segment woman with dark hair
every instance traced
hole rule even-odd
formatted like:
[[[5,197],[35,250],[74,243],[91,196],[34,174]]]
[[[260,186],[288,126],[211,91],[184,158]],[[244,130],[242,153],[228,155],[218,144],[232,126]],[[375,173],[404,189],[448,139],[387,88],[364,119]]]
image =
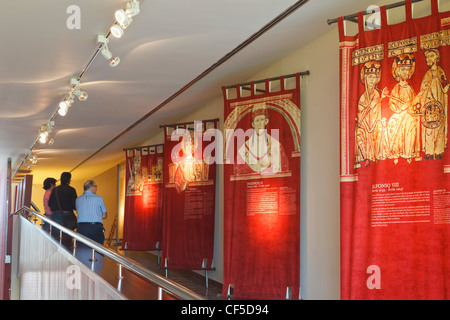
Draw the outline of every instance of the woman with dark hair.
[[[46,190],[44,194],[43,200],[44,208],[44,215],[47,217],[52,218],[52,212],[48,204],[49,199],[53,189],[55,187],[56,183],[56,179],[49,177],[44,180],[43,185],[43,189]],[[49,225],[46,223],[44,223],[43,228],[48,231]]]

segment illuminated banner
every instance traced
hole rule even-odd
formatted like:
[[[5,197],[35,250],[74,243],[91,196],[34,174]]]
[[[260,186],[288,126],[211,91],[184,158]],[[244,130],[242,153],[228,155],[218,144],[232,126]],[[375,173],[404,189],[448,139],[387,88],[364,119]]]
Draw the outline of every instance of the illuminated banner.
[[[413,20],[411,0],[405,2],[406,21],[391,25],[387,24],[386,7],[381,7],[378,13],[364,17],[362,12],[358,14],[359,32],[356,36],[345,36],[343,18],[339,19],[341,73],[341,157],[340,161],[341,181],[341,299],[450,299],[450,266],[447,262],[450,248],[450,160],[448,150],[448,78],[450,74],[450,12],[439,13],[437,0],[431,0],[432,15]]]
[[[126,183],[125,204],[124,225],[122,246],[128,250],[145,251],[159,249],[161,240],[162,224],[163,179],[163,145],[153,146],[142,147],[126,150]]]
[[[216,164],[205,151],[210,145],[214,145],[215,141],[212,137],[217,126],[217,120],[199,121],[192,124],[185,124],[173,127],[165,126],[164,155],[164,183],[165,187],[164,202],[162,256],[161,263],[163,267],[174,269],[190,269],[194,270],[211,269],[213,262],[214,243]]]
[[[254,83],[250,84],[248,92],[241,92],[242,86],[238,85],[235,90],[223,88],[225,113],[224,134],[225,141],[224,184],[224,281],[223,294],[227,295],[233,286],[232,296],[236,298],[284,299],[288,296],[295,299],[299,297],[300,269],[300,75],[287,79],[282,77],[277,81],[266,80],[261,88]]]

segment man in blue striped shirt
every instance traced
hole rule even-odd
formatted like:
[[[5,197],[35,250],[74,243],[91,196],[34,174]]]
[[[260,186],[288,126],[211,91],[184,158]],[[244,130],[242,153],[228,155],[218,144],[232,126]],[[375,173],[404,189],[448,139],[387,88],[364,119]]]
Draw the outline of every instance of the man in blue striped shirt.
[[[102,196],[96,195],[97,189],[97,185],[93,180],[89,180],[84,183],[84,194],[76,199],[76,204],[78,219],[78,225],[77,232],[103,245],[104,239],[105,241],[102,220],[107,218],[107,211]]]

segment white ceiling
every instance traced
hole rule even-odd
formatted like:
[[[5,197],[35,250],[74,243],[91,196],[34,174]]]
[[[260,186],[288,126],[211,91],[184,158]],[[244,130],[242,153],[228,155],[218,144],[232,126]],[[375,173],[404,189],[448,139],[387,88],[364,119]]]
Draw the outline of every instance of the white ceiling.
[[[337,26],[327,24],[327,19],[364,10],[373,0],[311,0],[288,16],[250,44],[215,68],[210,68],[275,18],[297,2],[293,0],[140,0],[140,11],[120,40],[110,36],[109,48],[113,55],[121,58],[120,64],[112,69],[102,55],[97,56],[81,79],[81,87],[90,97],[84,102],[76,100],[66,117],[56,115],[52,135],[55,141],[51,146],[35,143],[40,126],[47,123],[58,108],[58,104],[68,91],[70,78],[79,76],[98,48],[97,35],[107,33],[114,20],[114,11],[126,7],[126,0],[16,0],[2,1],[0,43],[0,168],[5,164],[7,158],[11,158],[13,173],[17,170],[29,148],[33,146],[33,152],[38,158],[38,164],[31,168],[35,183],[39,183],[48,176],[59,178],[61,171],[71,171],[75,179],[85,179],[98,175],[124,159],[123,148],[137,146],[160,131],[159,125],[175,122],[189,114],[198,103],[221,94],[221,86],[246,81],[260,70]],[[79,6],[81,13],[81,29],[70,30],[66,24],[71,15],[65,11],[72,4]],[[159,110],[138,124],[134,124],[158,106]],[[206,71],[211,71],[204,77],[197,77]],[[26,168],[24,163],[17,174]]]

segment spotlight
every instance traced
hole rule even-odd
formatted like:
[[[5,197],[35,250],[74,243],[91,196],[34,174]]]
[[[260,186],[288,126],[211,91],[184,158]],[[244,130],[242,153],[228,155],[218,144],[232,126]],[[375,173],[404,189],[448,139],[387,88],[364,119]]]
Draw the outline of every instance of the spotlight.
[[[131,15],[130,17],[125,10],[121,9],[115,12],[115,16],[116,20],[120,26],[125,30],[132,21]]]
[[[120,58],[118,57],[114,58],[113,57],[110,61],[110,66],[112,67],[116,67],[120,62]]]
[[[62,116],[64,116],[67,114],[68,110],[71,106],[73,102],[73,96],[69,94],[69,95],[66,96],[64,100],[60,102],[59,107],[58,113]]]
[[[112,58],[112,54],[109,50],[107,44],[110,41],[103,35],[98,35],[97,39],[97,43],[102,43],[101,49],[101,53],[106,59],[110,60],[110,66],[112,67],[116,67],[120,62],[120,58],[118,57]]]
[[[73,93],[77,96],[80,101],[85,101],[88,97],[87,93],[83,91],[81,91],[77,86],[75,89],[74,87]]]
[[[140,13],[139,2],[138,0],[132,0],[127,3],[127,10],[122,9],[115,11],[115,18],[118,24],[113,25],[110,30],[113,35],[118,38],[122,37],[124,30],[133,22],[132,17],[133,17]]]
[[[28,158],[26,160],[27,165],[27,169],[30,170],[32,165],[36,165],[38,161],[38,159],[36,155],[32,155],[30,154]]]
[[[121,38],[124,32],[124,31],[119,25],[115,24],[110,28],[110,31],[113,36],[117,38]]]
[[[44,125],[40,127],[39,136],[39,142],[43,144],[47,143],[48,135],[47,127]]]
[[[39,133],[39,139],[40,143],[44,144],[47,143],[49,135],[52,131],[52,127],[54,126],[54,121],[48,121],[50,122],[46,125],[42,125],[40,128]]]
[[[27,149],[26,155],[24,159],[27,162],[25,163],[29,163],[27,167],[28,171],[29,170],[31,169],[31,165],[36,165],[38,160],[36,156],[34,155],[32,155],[32,151],[31,149]]]
[[[71,78],[70,83],[72,90],[71,92],[78,97],[80,101],[84,101],[87,100],[88,96],[86,92],[80,90],[79,85],[80,84],[79,80],[75,78]]]
[[[58,113],[62,116],[66,116],[68,111],[69,107],[64,100],[63,102],[61,102],[59,106]]]

